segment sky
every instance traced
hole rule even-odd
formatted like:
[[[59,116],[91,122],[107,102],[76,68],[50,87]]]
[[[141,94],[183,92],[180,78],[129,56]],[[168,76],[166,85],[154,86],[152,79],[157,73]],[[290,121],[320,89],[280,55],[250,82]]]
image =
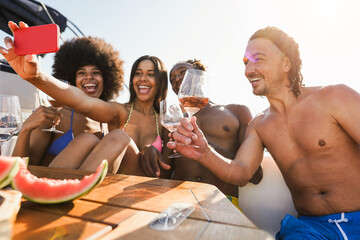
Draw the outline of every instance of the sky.
[[[211,77],[210,90],[210,98],[213,102],[223,104],[234,103],[246,105],[254,116],[269,106],[266,98],[254,96],[250,85],[244,74],[244,65],[242,61],[248,39],[257,29],[275,25],[290,35],[298,42],[303,63],[302,71],[304,78],[303,83],[307,86],[314,86],[344,83],[360,92],[360,79],[357,72],[360,66],[360,13],[360,1],[354,0],[198,0],[105,0],[101,1],[89,0],[42,0],[43,3],[57,10],[74,23],[86,35],[100,37],[111,44],[120,52],[120,56],[125,62],[125,81],[129,81],[130,70],[134,61],[143,55],[155,55],[163,61],[168,70],[178,61],[196,58],[201,60],[206,66]],[[41,61],[43,71],[51,73],[53,54],[49,54]],[[63,38],[70,39],[75,36],[68,28],[63,34]],[[6,36],[5,32],[0,32],[1,40]],[[125,101],[122,97],[118,101]]]

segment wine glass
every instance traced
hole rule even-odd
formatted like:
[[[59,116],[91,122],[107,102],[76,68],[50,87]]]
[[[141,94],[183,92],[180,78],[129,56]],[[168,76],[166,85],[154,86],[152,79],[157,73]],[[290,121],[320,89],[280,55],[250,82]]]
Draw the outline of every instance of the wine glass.
[[[166,99],[160,101],[160,121],[163,127],[167,129],[171,132],[175,132],[177,128],[180,123],[183,116],[182,110],[180,106],[179,102],[178,102],[174,100]],[[182,157],[182,154],[178,153],[175,153],[167,157],[170,158]]]
[[[179,102],[175,99],[168,99],[170,98],[163,100],[160,101],[160,121],[163,127],[164,127],[170,131],[170,132],[174,132],[180,124],[181,123],[181,119],[184,117],[182,109],[180,106]],[[182,157],[182,154],[178,153],[175,153],[167,157],[171,158]],[[176,144],[190,147],[199,148],[199,146],[184,144],[176,142]]]
[[[62,104],[59,104],[55,99],[48,95],[47,94],[47,99],[48,101],[52,106],[55,111],[58,112],[62,109]],[[64,132],[57,129],[56,128],[55,124],[53,124],[51,128],[47,129],[42,129],[42,131],[46,131],[58,133],[64,133]],[[65,80],[62,80],[58,79],[61,81],[65,83],[69,84],[69,82]]]
[[[61,110],[62,108],[62,107],[56,100],[51,97],[52,96],[47,95],[47,99],[50,104],[51,104],[53,109],[57,112]],[[54,123],[51,128],[47,129],[42,129],[42,131],[45,131],[59,133],[64,133],[64,132],[57,129],[56,129],[55,125],[55,121],[52,122]]]
[[[204,71],[195,69],[188,69],[186,72],[178,93],[178,97],[188,115],[189,119],[197,112],[208,104],[209,100],[208,96],[208,88],[209,78],[208,74]]]
[[[0,156],[1,154],[1,150],[2,144],[10,139],[15,133],[19,131],[22,125],[22,120],[20,102],[18,96],[10,95],[0,94]]]

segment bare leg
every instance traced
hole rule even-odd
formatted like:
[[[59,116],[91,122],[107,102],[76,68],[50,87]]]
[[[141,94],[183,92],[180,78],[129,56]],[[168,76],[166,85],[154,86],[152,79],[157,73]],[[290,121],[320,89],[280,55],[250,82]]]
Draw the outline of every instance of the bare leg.
[[[139,152],[140,152],[137,146],[133,140],[131,138],[131,140],[130,144],[129,144],[123,160],[119,169],[117,173],[123,174],[132,175],[146,176],[144,172],[142,170],[139,159]]]
[[[108,160],[109,166],[109,172],[113,173],[117,172],[122,161],[125,153],[131,140],[129,136],[124,132],[120,129],[115,129],[108,134],[100,141],[86,158],[82,164],[79,169],[87,171],[96,171],[97,168],[104,159]]]
[[[100,139],[94,135],[90,133],[82,133],[71,141],[67,147],[57,155],[54,159],[49,165],[49,167],[65,168],[70,169],[78,169],[89,154],[98,143],[99,143]]]
[[[145,176],[145,173],[142,171],[139,160],[139,150],[133,140],[124,132],[120,129],[115,129],[108,134],[100,141],[95,135],[88,133],[84,133],[76,137],[51,163],[48,167],[54,167],[74,169],[78,169],[86,171],[96,171],[97,168],[104,159],[108,160],[109,166],[109,172],[114,173],[120,173],[132,175],[138,175]]]

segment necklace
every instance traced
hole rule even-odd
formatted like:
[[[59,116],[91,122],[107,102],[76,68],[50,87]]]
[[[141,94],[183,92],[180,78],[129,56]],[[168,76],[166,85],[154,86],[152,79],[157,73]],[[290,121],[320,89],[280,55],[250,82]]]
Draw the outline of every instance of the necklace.
[[[131,118],[134,107],[134,105],[132,102],[128,118],[123,128],[123,130],[124,132]],[[154,112],[156,120],[156,126],[157,136],[161,135],[159,133],[158,117],[158,114],[156,112],[154,108]]]

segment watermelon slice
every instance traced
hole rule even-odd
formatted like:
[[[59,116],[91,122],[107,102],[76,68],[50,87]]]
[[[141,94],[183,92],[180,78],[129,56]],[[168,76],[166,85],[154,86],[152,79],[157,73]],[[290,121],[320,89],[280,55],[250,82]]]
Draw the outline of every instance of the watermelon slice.
[[[21,158],[20,157],[16,157],[0,156],[0,189],[4,188],[5,187],[11,183],[12,178],[16,175],[19,170],[19,164],[21,160]]]
[[[66,179],[62,180],[58,179],[39,178],[31,174],[27,169],[26,165],[22,161],[20,164],[20,169],[17,175],[13,178],[12,183],[13,188],[19,191],[23,194],[23,197],[31,201],[39,203],[50,204],[60,203],[73,200],[81,197],[89,193],[93,189],[100,184],[107,174],[108,166],[107,160],[103,160],[99,167],[97,168],[96,172],[90,175],[84,176],[82,180],[74,179]]]

